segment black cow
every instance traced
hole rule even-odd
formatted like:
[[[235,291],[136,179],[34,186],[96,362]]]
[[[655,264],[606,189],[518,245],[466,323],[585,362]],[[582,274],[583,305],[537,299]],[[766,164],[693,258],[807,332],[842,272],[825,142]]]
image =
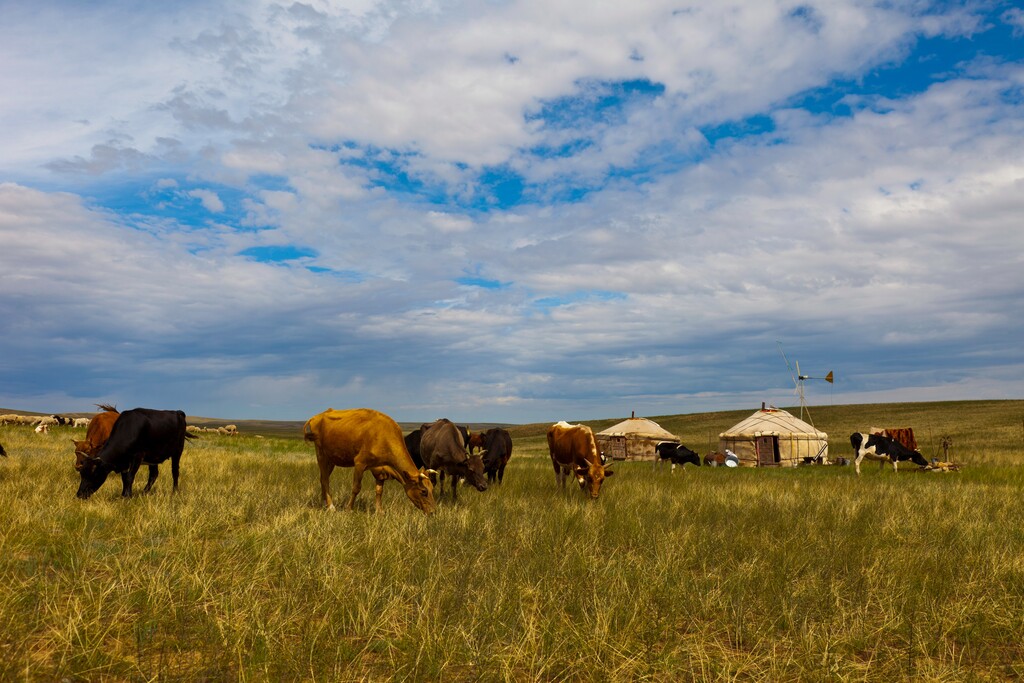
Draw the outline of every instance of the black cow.
[[[512,455],[512,440],[508,431],[500,428],[491,428],[480,434],[478,438],[483,450],[483,466],[489,482],[493,484],[496,479],[499,484],[503,482],[503,474],[506,466]]]
[[[179,463],[185,441],[194,437],[186,432],[186,417],[184,412],[138,408],[122,412],[114,424],[109,437],[97,455],[88,457],[80,468],[81,482],[76,496],[83,499],[87,498],[100,488],[111,472],[121,473],[123,485],[122,497],[131,497],[133,482],[140,465],[144,463],[149,466],[149,477],[143,493],[149,492],[158,475],[158,464],[170,458],[174,492],[178,491]]]
[[[420,470],[425,466],[420,452],[420,444],[424,427],[421,427],[404,436],[404,441],[416,467]]]
[[[887,460],[892,463],[895,473],[899,461],[909,460],[921,466],[927,466],[928,462],[919,451],[909,449],[890,437],[878,434],[858,433],[851,434],[850,441],[855,453],[855,465],[856,473],[860,475],[860,463],[864,458],[881,461],[881,468]]]
[[[672,464],[671,470],[674,472],[676,465],[683,465],[687,463],[691,463],[697,466],[701,466],[701,460],[698,454],[683,445],[672,442],[662,442],[656,445],[656,452],[660,461],[669,460]]]
[[[441,485],[443,489],[443,478],[446,473],[451,476],[453,502],[457,497],[457,486],[460,478],[466,478],[478,491],[486,491],[487,484],[483,468],[483,459],[481,455],[469,455],[461,430],[449,420],[443,418],[421,427],[420,454],[425,467],[441,472]]]

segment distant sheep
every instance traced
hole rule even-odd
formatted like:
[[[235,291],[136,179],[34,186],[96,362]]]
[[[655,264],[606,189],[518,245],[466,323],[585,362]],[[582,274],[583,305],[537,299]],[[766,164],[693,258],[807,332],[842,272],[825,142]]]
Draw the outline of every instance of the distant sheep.
[[[222,426],[220,427],[206,427],[195,425],[189,425],[185,428],[187,432],[192,434],[207,433],[214,433],[222,435],[233,436],[238,434],[237,426],[233,425]]]

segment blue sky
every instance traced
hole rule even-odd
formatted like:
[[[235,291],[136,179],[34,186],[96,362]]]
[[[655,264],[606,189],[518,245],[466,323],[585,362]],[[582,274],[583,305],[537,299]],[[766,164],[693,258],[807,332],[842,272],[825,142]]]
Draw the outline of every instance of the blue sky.
[[[1024,12],[1016,3],[834,2],[633,3],[607,7],[577,2],[314,2],[180,3],[156,7],[120,2],[76,2],[0,3],[0,127],[0,316],[0,406],[43,411],[88,411],[95,402],[182,409],[192,415],[302,419],[327,407],[371,406],[404,420],[539,422],[795,404],[794,388],[778,347],[813,377],[834,371],[837,384],[808,386],[812,404],[1024,397],[1024,315]]]

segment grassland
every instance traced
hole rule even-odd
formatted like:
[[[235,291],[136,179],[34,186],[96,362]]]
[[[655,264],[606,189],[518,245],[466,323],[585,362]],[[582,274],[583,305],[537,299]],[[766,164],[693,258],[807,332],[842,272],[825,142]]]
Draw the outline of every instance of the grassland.
[[[11,454],[0,467],[0,680],[321,680],[570,681],[787,680],[1020,680],[1024,673],[1024,401],[818,408],[814,423],[831,434],[834,454],[845,452],[848,432],[870,426],[914,426],[927,456],[943,435],[953,436],[953,457],[967,466],[957,474],[894,473],[869,467],[858,480],[849,468],[827,467],[775,470],[690,468],[672,475],[647,463],[619,463],[596,504],[557,489],[544,452],[541,426],[514,427],[516,451],[503,486],[481,493],[466,489],[456,505],[444,499],[433,518],[420,515],[393,482],[385,488],[385,512],[373,515],[370,478],[354,513],[322,511],[312,450],[298,439],[206,436],[185,448],[180,494],[171,496],[169,472],[162,471],[154,494],[123,502],[113,478],[90,501],[75,500],[70,428],[36,436],[27,428],[1,427],[0,440]],[[751,411],[656,418],[703,453],[708,432],[721,431]],[[348,471],[337,470],[332,484],[336,493],[349,489]]]

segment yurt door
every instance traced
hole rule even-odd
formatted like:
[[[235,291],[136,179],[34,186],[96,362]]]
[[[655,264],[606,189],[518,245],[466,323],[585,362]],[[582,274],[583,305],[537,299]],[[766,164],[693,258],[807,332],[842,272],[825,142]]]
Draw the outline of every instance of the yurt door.
[[[605,441],[601,450],[607,460],[625,460],[627,456],[626,445],[626,439],[623,437],[613,437]]]
[[[778,440],[776,436],[758,436],[755,441],[759,466],[770,466],[779,463],[778,446]]]

